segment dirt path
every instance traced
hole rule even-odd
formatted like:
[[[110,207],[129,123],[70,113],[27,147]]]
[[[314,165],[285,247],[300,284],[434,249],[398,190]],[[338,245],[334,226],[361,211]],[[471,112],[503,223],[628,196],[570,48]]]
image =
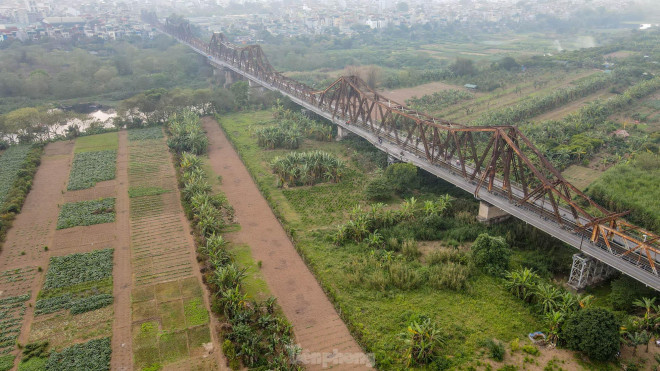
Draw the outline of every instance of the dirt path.
[[[113,283],[114,309],[111,368],[113,370],[131,370],[133,365],[132,352],[130,295],[132,287],[131,255],[129,243],[129,210],[128,187],[128,140],[126,131],[119,131],[119,143],[116,172],[117,176],[116,197],[116,225],[117,245],[114,252]]]
[[[224,179],[222,188],[235,211],[237,220],[241,227],[240,231],[226,235],[231,242],[249,244],[254,259],[262,262],[262,272],[270,290],[277,299],[284,313],[293,326],[295,337],[302,349],[302,354],[317,353],[335,353],[335,355],[326,355],[326,359],[342,359],[342,355],[363,354],[362,350],[353,338],[316,280],[299,255],[235,151],[216,121],[210,118],[203,118],[203,125],[208,134],[210,143],[209,148],[210,163],[215,173]],[[365,368],[365,365],[341,364],[332,367],[336,369],[350,369]],[[322,365],[306,364],[307,369],[320,369]]]
[[[23,324],[17,341],[22,344],[26,343],[34,317],[34,307],[37,295],[41,287],[48,262],[51,253],[45,250],[43,246],[52,246],[59,209],[58,204],[61,200],[63,191],[66,186],[73,150],[73,142],[57,142],[46,145],[41,161],[41,164],[34,178],[32,188],[26,199],[21,212],[14,221],[0,255],[0,271],[6,271],[10,269],[34,269],[33,274],[19,285],[13,282],[4,282],[0,287],[0,298],[28,293],[32,293],[23,318]],[[41,267],[44,271],[36,272],[37,267]],[[17,350],[13,354],[20,354]]]

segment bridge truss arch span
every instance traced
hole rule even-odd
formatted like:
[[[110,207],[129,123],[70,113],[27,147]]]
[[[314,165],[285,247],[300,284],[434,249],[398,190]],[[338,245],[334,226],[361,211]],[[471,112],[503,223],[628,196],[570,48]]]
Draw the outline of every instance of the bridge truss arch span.
[[[266,88],[278,91],[304,107],[330,120],[335,124],[364,138],[393,157],[416,165],[472,193],[477,197],[542,230],[578,249],[582,252],[622,272],[655,289],[660,291],[660,278],[656,265],[660,260],[660,236],[627,222],[623,217],[628,213],[611,212],[594,201],[565,179],[537,147],[516,126],[467,126],[433,117],[411,109],[376,92],[357,76],[342,76],[325,89],[317,90],[290,78],[275,70],[259,45],[238,46],[230,42],[220,33],[213,34],[210,43],[205,43],[193,35],[190,25],[180,18],[160,22],[153,13],[143,13],[143,19],[161,31],[174,37],[208,58],[212,65],[229,69]]]

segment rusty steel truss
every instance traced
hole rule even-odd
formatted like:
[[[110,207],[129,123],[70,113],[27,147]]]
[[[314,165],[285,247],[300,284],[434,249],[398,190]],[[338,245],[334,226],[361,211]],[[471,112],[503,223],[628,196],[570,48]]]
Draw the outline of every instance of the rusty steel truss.
[[[220,60],[270,85],[326,112],[350,125],[358,126],[378,136],[379,140],[386,140],[432,164],[458,173],[475,185],[475,197],[484,189],[507,197],[511,203],[533,210],[544,217],[555,221],[563,228],[587,237],[593,242],[615,255],[657,275],[656,263],[660,249],[660,236],[628,223],[622,218],[627,213],[614,213],[599,205],[565,179],[524,134],[516,126],[467,126],[432,117],[411,109],[376,92],[357,76],[343,76],[326,88],[319,91],[285,76],[273,68],[259,45],[238,46],[231,43],[220,33],[213,34],[210,43],[204,43],[192,34],[190,25],[185,21],[160,23],[152,13],[143,13],[143,18],[162,31],[206,53],[208,57]]]

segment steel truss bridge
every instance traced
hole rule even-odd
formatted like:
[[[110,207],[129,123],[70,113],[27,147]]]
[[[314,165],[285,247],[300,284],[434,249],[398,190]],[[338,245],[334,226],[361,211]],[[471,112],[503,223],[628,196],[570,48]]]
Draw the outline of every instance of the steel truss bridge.
[[[194,36],[189,23],[181,19],[167,19],[164,23],[159,21],[154,13],[142,12],[143,20],[204,56],[216,68],[231,71],[264,88],[279,92],[301,106],[333,122],[340,131],[352,132],[398,160],[413,164],[473,194],[479,199],[508,213],[580,250],[581,254],[574,256],[574,263],[569,283],[578,288],[598,279],[597,275],[615,269],[655,289],[660,291],[660,279],[656,265],[660,260],[660,236],[627,222],[623,217],[627,214],[608,211],[563,178],[561,174],[516,126],[467,126],[432,117],[411,109],[384,96],[368,87],[358,76],[342,76],[324,90],[317,90],[285,76],[273,68],[259,45],[239,46],[232,44],[220,33],[215,33],[208,44]]]

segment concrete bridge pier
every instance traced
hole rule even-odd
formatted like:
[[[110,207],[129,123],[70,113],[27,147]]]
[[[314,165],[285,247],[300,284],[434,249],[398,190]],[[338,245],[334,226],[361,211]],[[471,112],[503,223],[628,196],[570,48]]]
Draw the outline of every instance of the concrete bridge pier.
[[[255,90],[261,93],[265,92],[265,88],[257,83],[253,82],[252,80],[248,80],[248,82],[250,90]]]
[[[337,126],[337,130],[336,141],[340,141],[346,137],[350,132],[342,127],[341,126]]]
[[[479,212],[477,218],[480,222],[488,225],[500,222],[505,220],[509,218],[510,214],[482,200],[480,201]]]
[[[231,87],[232,84],[238,80],[240,80],[240,75],[238,75],[233,71],[231,69],[226,68],[224,71],[225,79],[223,87],[227,88]]]

